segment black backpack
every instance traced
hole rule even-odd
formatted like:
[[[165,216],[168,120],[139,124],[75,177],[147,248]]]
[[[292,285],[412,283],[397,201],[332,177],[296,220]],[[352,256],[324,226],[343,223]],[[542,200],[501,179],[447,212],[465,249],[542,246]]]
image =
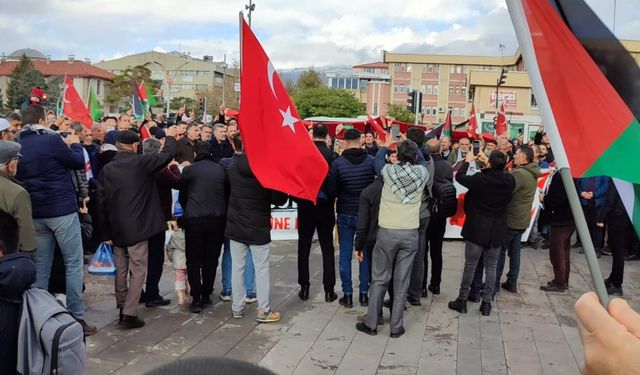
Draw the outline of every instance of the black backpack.
[[[458,202],[457,194],[455,186],[451,181],[445,179],[435,180],[432,189],[432,196],[430,209],[432,214],[433,215],[440,218],[447,218],[453,216],[457,212]]]

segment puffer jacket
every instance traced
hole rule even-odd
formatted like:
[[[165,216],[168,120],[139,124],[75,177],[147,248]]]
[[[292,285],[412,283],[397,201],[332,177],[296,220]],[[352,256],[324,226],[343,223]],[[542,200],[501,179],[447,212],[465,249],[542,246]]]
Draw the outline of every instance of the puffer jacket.
[[[533,162],[522,166],[515,167],[512,171],[512,175],[515,180],[515,187],[512,194],[512,198],[507,208],[507,228],[514,230],[526,230],[529,226],[531,219],[531,210],[533,201],[537,187],[537,181],[541,173],[537,162]]]
[[[360,194],[362,190],[372,183],[375,177],[374,162],[374,158],[367,154],[366,150],[358,148],[352,148],[344,151],[341,156],[334,160],[331,166],[328,187],[329,195],[337,197],[337,213],[354,216],[358,216],[359,200]]]
[[[227,171],[230,183],[230,196],[228,206],[225,236],[230,239],[248,245],[261,245],[269,243],[271,239],[270,235],[271,225],[270,221],[271,215],[271,205],[283,205],[287,200],[287,195],[263,187],[252,172],[247,157],[243,153]]]

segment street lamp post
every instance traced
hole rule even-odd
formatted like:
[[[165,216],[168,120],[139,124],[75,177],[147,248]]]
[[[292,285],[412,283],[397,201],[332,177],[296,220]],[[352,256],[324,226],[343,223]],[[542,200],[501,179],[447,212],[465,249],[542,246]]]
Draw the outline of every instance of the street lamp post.
[[[252,0],[249,0],[249,4],[247,5],[245,5],[245,9],[248,10],[248,22],[250,29],[251,27],[252,12],[255,10],[255,5]]]

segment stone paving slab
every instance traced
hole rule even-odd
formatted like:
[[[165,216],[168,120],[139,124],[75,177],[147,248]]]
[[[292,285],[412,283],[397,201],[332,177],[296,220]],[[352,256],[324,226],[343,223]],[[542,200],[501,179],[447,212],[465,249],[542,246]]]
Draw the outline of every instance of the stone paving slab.
[[[342,308],[337,302],[325,304],[322,284],[321,257],[319,249],[315,248],[310,258],[311,294],[307,302],[298,299],[296,241],[280,241],[273,244],[271,262],[271,303],[273,308],[283,313],[283,321],[269,325],[255,323],[256,305],[249,306],[243,319],[232,319],[230,304],[217,301],[214,306],[197,315],[189,313],[186,307],[173,304],[164,308],[149,309],[140,304],[140,315],[148,322],[145,327],[131,331],[120,330],[114,320],[117,316],[113,294],[113,279],[87,276],[87,320],[98,323],[101,332],[87,339],[87,374],[140,374],[176,359],[203,356],[221,356],[249,361],[283,375],[338,374],[579,374],[583,358],[573,307],[575,300],[592,286],[588,270],[582,255],[573,249],[569,292],[560,294],[544,293],[537,288],[552,278],[552,271],[546,250],[523,249],[518,295],[503,291],[497,297],[490,317],[482,317],[478,310],[479,304],[469,303],[469,313],[461,315],[448,309],[446,303],[456,297],[463,265],[463,242],[445,241],[442,293],[422,298],[422,307],[409,306],[405,314],[406,335],[397,339],[389,338],[388,323],[378,327],[378,336],[372,337],[354,330],[357,316],[366,313],[366,307]],[[640,300],[637,285],[640,275],[640,262],[627,262],[625,269],[625,294],[633,308],[640,308]],[[161,283],[161,292],[173,300],[173,273],[167,263]],[[604,257],[599,261],[604,274],[608,276],[611,266],[611,257]],[[357,263],[353,260],[354,288],[357,293]],[[214,293],[221,290],[218,273]],[[339,295],[340,279],[335,288]],[[385,308],[385,319],[390,318]]]

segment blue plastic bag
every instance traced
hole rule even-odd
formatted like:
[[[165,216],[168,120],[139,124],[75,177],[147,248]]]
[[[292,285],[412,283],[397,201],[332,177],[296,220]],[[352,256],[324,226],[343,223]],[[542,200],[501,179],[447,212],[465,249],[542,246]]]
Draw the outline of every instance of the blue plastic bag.
[[[115,276],[116,272],[116,268],[114,263],[112,249],[111,245],[105,243],[101,243],[98,248],[91,260],[88,267],[88,271],[90,274],[104,276]]]

